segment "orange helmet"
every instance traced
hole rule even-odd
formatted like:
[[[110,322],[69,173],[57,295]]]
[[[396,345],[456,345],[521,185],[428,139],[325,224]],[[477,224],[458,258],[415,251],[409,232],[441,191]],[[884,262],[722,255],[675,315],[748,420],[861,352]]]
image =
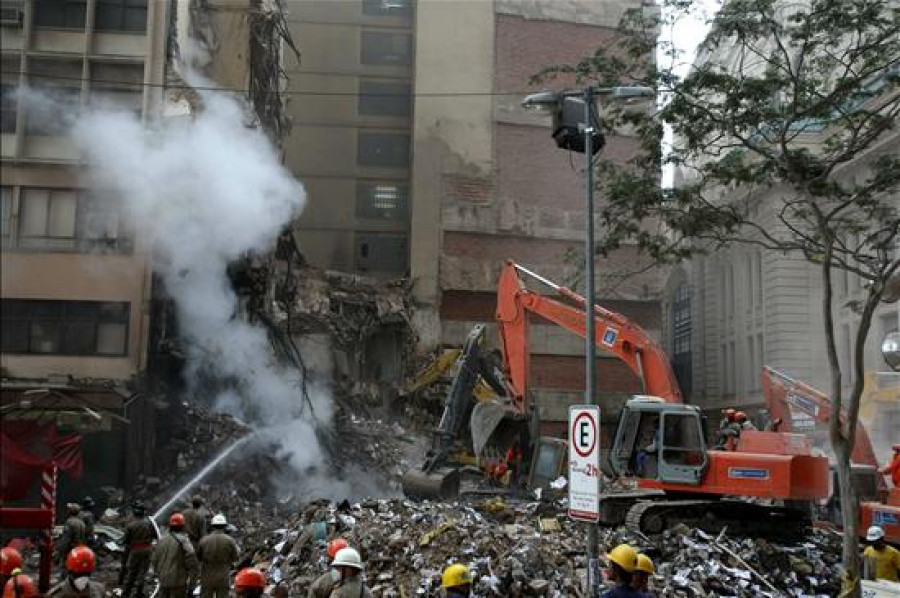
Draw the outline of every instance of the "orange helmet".
[[[348,542],[342,538],[338,538],[333,540],[328,544],[327,551],[327,555],[330,560],[333,560],[338,551],[349,546]]]
[[[13,571],[14,570],[22,567],[23,559],[20,553],[15,549],[11,547],[4,547],[0,552],[0,575],[11,576]]]
[[[183,528],[185,524],[185,520],[183,514],[177,512],[170,515],[169,521],[169,528]]]
[[[86,546],[78,546],[70,551],[66,560],[66,568],[69,572],[77,574],[89,574],[95,569],[96,563],[96,558],[94,552]]]
[[[249,588],[254,588],[263,589],[266,585],[266,577],[262,572],[254,568],[244,568],[235,576],[235,590],[239,590]]]
[[[38,588],[32,579],[28,575],[20,574],[10,578],[7,582],[3,591],[2,598],[34,598],[39,596]]]
[[[744,421],[748,418],[746,413],[742,411],[737,411],[734,415],[734,419],[739,422],[743,422]]]

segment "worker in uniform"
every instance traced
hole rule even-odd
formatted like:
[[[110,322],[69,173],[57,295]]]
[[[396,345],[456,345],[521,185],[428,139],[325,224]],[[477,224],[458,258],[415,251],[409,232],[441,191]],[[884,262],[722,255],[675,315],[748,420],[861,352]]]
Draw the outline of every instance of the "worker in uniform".
[[[347,547],[338,551],[332,565],[339,573],[339,579],[329,598],[372,598],[371,592],[364,584],[361,578],[361,574],[364,567],[359,553],[355,549]]]
[[[880,473],[886,476],[890,476],[894,488],[900,488],[900,444],[896,444],[892,446],[893,452],[893,457],[891,461],[887,466],[880,470]]]
[[[201,598],[228,598],[230,582],[229,578],[231,570],[239,556],[237,544],[225,531],[227,520],[223,514],[217,514],[212,519],[211,524],[212,532],[200,539],[197,555],[200,565],[200,574]]]
[[[5,547],[0,550],[0,587],[5,587],[6,582],[14,575],[14,571],[22,567],[24,561],[19,551],[11,547]]]
[[[85,525],[85,529],[86,545],[93,547],[95,542],[95,529],[96,517],[94,511],[96,504],[92,497],[86,496],[82,501],[79,516]]]
[[[631,588],[639,592],[646,598],[653,597],[649,590],[649,579],[655,572],[655,568],[651,559],[646,555],[642,553],[638,553],[635,569],[632,575],[632,581]]]
[[[185,521],[185,532],[196,552],[201,539],[207,534],[207,522],[210,516],[209,512],[205,507],[205,501],[202,496],[196,495],[192,498],[192,506],[184,511],[183,514]]]
[[[716,432],[716,443],[715,448],[718,450],[734,450],[737,436],[739,436],[740,428],[735,419],[737,411],[732,408],[722,409],[722,417],[720,421],[718,430]]]
[[[67,506],[67,518],[65,522],[62,535],[57,545],[57,562],[63,565],[67,556],[75,547],[86,544],[86,527],[84,522],[80,517],[81,507],[76,503],[69,503]]]
[[[183,533],[185,522],[182,514],[175,512],[169,518],[169,533],[158,541],[151,555],[151,563],[158,578],[160,587],[159,598],[184,598],[189,595],[189,587],[193,585],[198,576],[199,570],[197,556],[187,536]]]
[[[38,598],[40,595],[38,588],[34,581],[27,575],[21,573],[19,569],[15,574],[7,580],[3,586],[2,598]]]
[[[758,431],[757,427],[750,421],[746,413],[742,411],[735,412],[735,421],[739,427],[740,432],[749,431]]]
[[[613,588],[602,594],[602,598],[642,598],[642,593],[632,588],[632,577],[637,565],[637,551],[629,545],[623,543],[612,549],[606,556],[610,567],[608,573],[609,579],[615,584]]]
[[[336,538],[329,543],[326,550],[326,556],[328,563],[328,570],[315,580],[309,589],[307,594],[308,598],[328,598],[339,579],[339,572],[331,566],[338,552],[343,549],[349,547],[348,542],[342,538]]]
[[[123,587],[123,598],[142,598],[144,586],[150,565],[153,543],[158,537],[156,528],[147,516],[144,505],[138,501],[132,504],[134,519],[127,525],[122,542],[125,549],[122,559],[122,566],[119,578],[119,585]]]
[[[441,581],[441,586],[445,596],[448,598],[467,598],[471,595],[472,577],[470,570],[463,564],[457,563],[449,566],[443,571]]]
[[[259,598],[263,595],[266,585],[266,577],[260,570],[253,568],[245,568],[240,571],[235,578],[235,593],[238,598]]]
[[[71,550],[66,557],[65,564],[67,574],[57,585],[50,590],[49,595],[54,598],[105,598],[105,588],[103,584],[89,579],[96,566],[96,557],[93,551],[87,546],[78,546]]]
[[[882,527],[874,525],[867,529],[866,540],[870,544],[864,551],[865,565],[870,573],[867,577],[894,582],[900,581],[900,551],[886,543],[884,539],[885,534]],[[870,574],[874,570],[874,575]]]

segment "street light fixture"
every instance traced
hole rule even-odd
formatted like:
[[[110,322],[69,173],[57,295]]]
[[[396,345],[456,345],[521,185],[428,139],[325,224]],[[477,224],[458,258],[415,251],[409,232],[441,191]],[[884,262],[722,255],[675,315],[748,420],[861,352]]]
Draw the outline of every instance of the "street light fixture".
[[[900,332],[891,332],[885,336],[882,342],[881,349],[882,355],[886,363],[892,370],[900,372]]]
[[[599,88],[589,86],[581,90],[556,92],[544,91],[529,95],[522,102],[523,107],[531,110],[551,113],[553,118],[553,137],[558,147],[585,154],[586,233],[585,242],[585,403],[594,404],[596,365],[595,292],[594,247],[594,155],[602,149],[604,140],[600,126],[599,112],[596,102],[600,97],[607,97],[616,102],[655,96],[654,90],[648,87],[636,86],[623,86]],[[598,528],[595,522],[588,524],[587,545],[588,567],[588,596],[595,596],[599,594]]]

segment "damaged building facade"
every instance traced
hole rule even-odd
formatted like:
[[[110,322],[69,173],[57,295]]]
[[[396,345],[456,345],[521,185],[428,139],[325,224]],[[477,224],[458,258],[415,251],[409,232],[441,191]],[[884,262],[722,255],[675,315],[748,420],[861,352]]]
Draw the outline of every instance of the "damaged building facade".
[[[409,277],[415,304],[413,319],[420,354],[445,346],[460,346],[475,323],[494,322],[498,269],[509,258],[561,283],[574,284],[578,277],[585,225],[582,181],[566,153],[557,149],[550,136],[549,119],[524,112],[519,105],[524,95],[544,87],[573,86],[574,82],[561,80],[531,85],[528,79],[545,67],[577,61],[611,39],[625,9],[644,8],[642,1],[607,0],[561,3],[506,0],[455,3],[423,0],[336,2],[306,0],[292,4],[288,15],[292,36],[302,44],[302,61],[287,56],[288,110],[294,124],[285,142],[285,161],[307,188],[310,202],[294,229],[301,249],[313,265],[385,278]],[[532,340],[532,385],[546,431],[561,432],[569,404],[583,400],[583,340],[559,328],[537,320]],[[654,278],[622,275],[636,268],[637,258],[626,250],[598,265],[598,295],[605,307],[623,313],[653,333],[659,332],[659,306]],[[598,388],[603,407],[613,415],[626,397],[640,389],[638,380],[618,359],[599,357]],[[606,155],[625,160],[637,150],[636,141],[616,134],[607,138]],[[496,332],[492,326],[491,341],[496,347]]]

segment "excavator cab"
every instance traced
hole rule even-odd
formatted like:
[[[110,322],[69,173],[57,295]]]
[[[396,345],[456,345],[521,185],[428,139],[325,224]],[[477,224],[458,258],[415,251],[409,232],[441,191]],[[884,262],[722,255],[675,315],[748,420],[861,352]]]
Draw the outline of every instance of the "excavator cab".
[[[700,485],[709,463],[706,443],[705,422],[701,412],[696,406],[667,403],[662,399],[649,396],[637,396],[626,403],[621,413],[609,459],[611,468],[616,475],[654,480],[659,482],[692,485]]]

